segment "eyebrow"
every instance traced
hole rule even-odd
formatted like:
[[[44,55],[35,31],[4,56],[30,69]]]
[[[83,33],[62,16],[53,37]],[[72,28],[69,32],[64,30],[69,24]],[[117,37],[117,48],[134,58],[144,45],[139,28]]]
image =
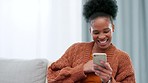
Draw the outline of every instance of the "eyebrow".
[[[107,27],[109,28],[102,29],[105,30],[109,30],[111,28]],[[95,29],[92,28],[93,31],[97,31],[99,30]]]
[[[110,28],[104,28],[106,29],[102,29],[105,30],[110,30]]]

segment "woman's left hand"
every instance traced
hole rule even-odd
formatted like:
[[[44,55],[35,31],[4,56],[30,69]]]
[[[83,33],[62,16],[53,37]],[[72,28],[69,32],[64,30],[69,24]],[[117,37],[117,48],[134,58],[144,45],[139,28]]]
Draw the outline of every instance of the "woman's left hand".
[[[112,75],[112,68],[111,68],[109,63],[108,62],[100,61],[100,63],[104,66],[102,66],[95,64],[94,67],[94,71],[96,75],[97,75],[102,79],[103,83],[106,83],[111,79]]]

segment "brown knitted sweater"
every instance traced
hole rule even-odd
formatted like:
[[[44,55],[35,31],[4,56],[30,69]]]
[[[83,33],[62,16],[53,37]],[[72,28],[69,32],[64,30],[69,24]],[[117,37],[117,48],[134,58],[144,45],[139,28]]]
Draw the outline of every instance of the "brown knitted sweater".
[[[88,77],[85,75],[83,70],[83,66],[86,62],[90,60],[90,56],[92,52],[92,48],[94,44],[94,42],[90,42],[88,43],[77,43],[71,46],[60,59],[53,63],[51,65],[48,69],[48,73],[47,77],[48,79],[48,83],[82,83],[82,80]],[[113,45],[111,44],[110,48],[107,50],[106,51],[107,56],[107,60],[110,64],[113,70],[112,79],[112,83],[135,83],[135,76],[134,72],[130,58],[127,53],[124,52],[118,49]]]

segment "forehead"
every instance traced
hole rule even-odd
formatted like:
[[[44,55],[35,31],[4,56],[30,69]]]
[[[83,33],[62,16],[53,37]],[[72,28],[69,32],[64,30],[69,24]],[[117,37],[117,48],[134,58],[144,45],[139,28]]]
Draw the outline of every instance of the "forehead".
[[[100,29],[111,28],[111,23],[110,18],[106,17],[97,17],[97,18],[91,21],[91,27],[94,29]]]

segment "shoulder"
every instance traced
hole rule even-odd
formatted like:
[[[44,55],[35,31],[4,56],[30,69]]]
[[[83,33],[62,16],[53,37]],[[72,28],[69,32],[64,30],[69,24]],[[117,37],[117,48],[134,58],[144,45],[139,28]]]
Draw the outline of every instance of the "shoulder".
[[[113,44],[112,45],[110,49],[110,52],[114,54],[114,57],[118,58],[125,57],[129,57],[128,53],[118,48]]]
[[[129,57],[129,54],[126,52],[118,48],[116,48],[115,54],[119,57]]]
[[[116,49],[116,56],[117,56],[120,63],[127,63],[131,62],[131,61],[130,57],[128,53],[122,50],[118,49]]]

